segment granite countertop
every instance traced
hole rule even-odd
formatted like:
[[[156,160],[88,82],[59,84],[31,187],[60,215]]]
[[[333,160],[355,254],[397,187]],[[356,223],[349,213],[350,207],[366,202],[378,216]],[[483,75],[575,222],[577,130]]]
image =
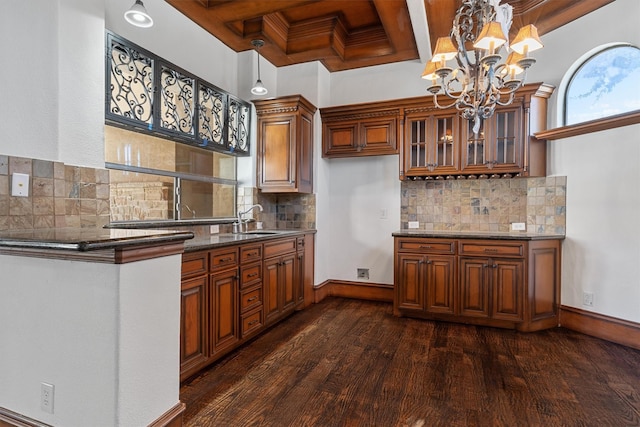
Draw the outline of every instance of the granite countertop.
[[[523,232],[519,231],[513,232],[470,231],[438,231],[416,230],[402,230],[391,233],[395,237],[415,237],[438,238],[474,239],[516,240],[533,240],[564,239],[566,235],[560,234],[544,234]]]
[[[207,236],[197,236],[193,239],[185,242],[185,252],[190,252],[210,249],[218,247],[222,247],[237,243],[244,243],[254,241],[260,241],[290,236],[295,236],[310,233],[315,233],[315,230],[299,229],[280,229],[276,230],[258,230],[251,232],[235,234],[230,233],[220,234],[214,234]]]
[[[44,249],[77,251],[81,252],[108,249],[115,249],[130,246],[171,243],[194,238],[193,232],[183,231],[155,230],[133,230],[90,228],[58,228],[56,229],[21,230],[12,231],[8,230],[0,231],[0,249],[19,248]]]

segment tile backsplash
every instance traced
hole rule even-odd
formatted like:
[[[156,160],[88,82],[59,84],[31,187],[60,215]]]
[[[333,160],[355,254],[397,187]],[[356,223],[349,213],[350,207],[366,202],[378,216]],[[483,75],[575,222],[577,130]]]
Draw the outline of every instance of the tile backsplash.
[[[506,179],[406,181],[401,183],[401,229],[408,229],[408,221],[418,221],[422,230],[483,231],[507,232],[513,222],[525,222],[528,232],[547,234],[564,234],[566,230],[566,177],[552,177]],[[110,179],[108,170],[66,165],[59,162],[0,155],[0,230],[70,227],[101,227],[110,222],[110,215],[126,215],[118,210],[118,204],[110,205]],[[255,220],[248,225],[254,229],[257,221],[262,222],[265,229],[314,229],[316,225],[316,199],[314,194],[264,194],[254,187],[239,187],[237,197],[237,208],[244,211],[257,202],[264,207],[263,213],[256,210],[246,216]],[[15,197],[10,195],[11,173],[22,173],[30,175],[29,197]],[[147,198],[164,211],[170,197],[168,190],[159,187]],[[116,188],[125,197],[138,188]],[[148,205],[136,205],[137,209],[146,210]]]
[[[514,222],[526,223],[527,232],[547,234],[564,234],[566,227],[566,177],[467,180],[445,180],[409,181],[401,183],[401,229],[408,229],[408,221],[418,221],[421,230],[454,231],[484,231],[505,232],[510,231],[510,224]]]
[[[109,174],[107,170],[65,165],[65,163],[11,156],[0,155],[0,230],[75,227],[91,228],[100,227],[108,223],[110,218],[109,191]],[[14,173],[30,174],[29,193],[28,197],[11,197],[11,175]]]

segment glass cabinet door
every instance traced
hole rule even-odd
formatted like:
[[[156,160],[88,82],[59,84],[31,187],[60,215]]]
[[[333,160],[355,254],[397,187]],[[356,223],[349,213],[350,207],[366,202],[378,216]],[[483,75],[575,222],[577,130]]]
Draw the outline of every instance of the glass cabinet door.
[[[474,122],[472,121],[467,121],[466,143],[465,144],[464,163],[465,167],[470,166],[484,166],[486,163],[486,152],[485,148],[486,144],[485,129],[486,122],[483,120],[477,133],[473,132]]]
[[[428,163],[427,142],[427,137],[426,133],[427,127],[427,119],[416,119],[409,121],[410,131],[410,164],[409,169],[426,168]]]
[[[208,86],[200,83],[198,94],[198,138],[201,142],[201,147],[206,147],[212,145],[220,147],[225,147],[226,141],[224,133],[225,129],[225,116],[227,95]]]
[[[515,165],[519,163],[518,146],[519,124],[517,121],[518,114],[513,109],[508,111],[495,112],[495,120],[496,124],[495,133],[495,152],[493,160],[493,166],[502,165]]]
[[[160,127],[165,130],[169,130],[188,135],[194,135],[194,122],[195,100],[194,88],[195,78],[182,73],[163,64],[161,67],[160,80],[161,99],[160,112]]]
[[[249,154],[249,132],[251,105],[238,99],[229,96],[228,107],[228,140],[229,150],[237,154]]]
[[[430,171],[437,170],[441,172],[451,172],[458,169],[458,158],[456,146],[458,135],[458,115],[453,115],[439,116],[432,117],[432,145],[434,148],[434,153],[433,160],[430,167]]]
[[[111,36],[108,41],[109,68],[107,78],[107,117],[111,116],[137,126],[141,126],[150,129],[153,124],[154,80],[154,60],[137,49],[122,42]]]

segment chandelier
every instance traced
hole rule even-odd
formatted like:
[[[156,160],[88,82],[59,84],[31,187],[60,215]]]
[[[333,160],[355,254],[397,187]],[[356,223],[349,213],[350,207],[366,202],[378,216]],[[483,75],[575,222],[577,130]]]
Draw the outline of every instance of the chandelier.
[[[527,69],[536,62],[529,56],[530,52],[543,47],[534,24],[522,27],[512,42],[508,43],[508,36],[512,18],[512,7],[508,4],[500,5],[500,0],[463,0],[462,5],[456,12],[450,37],[438,37],[433,57],[427,64],[422,75],[424,79],[431,80],[431,86],[427,89],[432,95],[437,108],[446,109],[454,106],[460,111],[463,118],[474,121],[473,131],[477,134],[482,120],[492,116],[497,105],[508,105],[512,103],[516,90],[522,86]],[[438,100],[438,94],[443,94],[452,101],[449,105],[441,105]],[[447,62],[455,59],[456,69],[448,67]],[[507,53],[506,61],[501,54],[503,49]]]

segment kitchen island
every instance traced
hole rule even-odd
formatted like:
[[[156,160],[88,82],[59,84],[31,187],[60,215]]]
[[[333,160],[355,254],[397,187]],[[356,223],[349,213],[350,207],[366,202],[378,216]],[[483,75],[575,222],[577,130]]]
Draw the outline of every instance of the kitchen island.
[[[20,231],[0,231],[0,339],[2,343],[0,374],[0,419],[54,425],[109,425],[113,426],[146,425],[181,425],[183,406],[179,400],[179,371],[180,273],[184,241],[193,238],[193,233],[181,231],[84,229],[52,229]],[[41,388],[43,383],[54,387],[49,404],[41,406]]]

